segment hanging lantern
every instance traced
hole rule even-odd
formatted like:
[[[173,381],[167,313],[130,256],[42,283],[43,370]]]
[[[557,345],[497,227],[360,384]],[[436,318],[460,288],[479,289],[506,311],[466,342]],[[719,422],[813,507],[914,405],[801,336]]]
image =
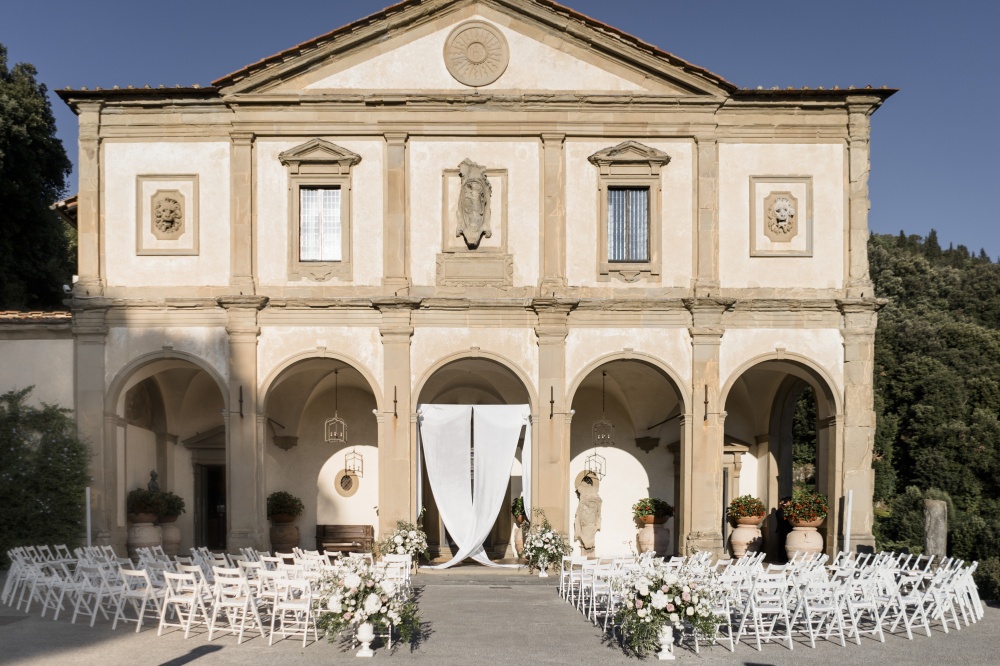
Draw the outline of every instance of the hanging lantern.
[[[602,372],[602,418],[593,424],[593,443],[594,447],[603,446],[614,446],[614,424],[605,418],[605,384],[606,372]]]
[[[339,389],[339,368],[335,372],[335,413],[334,417],[326,420],[325,425],[325,441],[329,443],[342,444],[346,444],[346,422],[339,417],[338,409]]]
[[[594,475],[599,479],[603,480],[606,470],[606,459],[595,451],[585,459],[585,470],[589,473]]]
[[[356,451],[356,447],[354,447],[350,453],[346,454],[345,459],[345,470],[350,473],[354,473],[359,477],[363,477],[363,471],[364,465],[363,456]]]

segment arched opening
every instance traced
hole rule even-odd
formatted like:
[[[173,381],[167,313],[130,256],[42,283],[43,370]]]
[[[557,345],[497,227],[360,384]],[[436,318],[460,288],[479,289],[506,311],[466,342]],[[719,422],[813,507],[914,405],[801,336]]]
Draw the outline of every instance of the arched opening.
[[[305,510],[298,520],[301,549],[316,549],[315,526],[320,525],[364,525],[376,530],[378,523],[379,453],[377,417],[372,413],[377,407],[375,394],[366,376],[356,368],[343,360],[325,357],[302,359],[282,370],[268,386],[263,402],[265,455],[264,495],[279,491],[289,492],[302,500]],[[327,421],[336,417],[344,422],[344,441],[327,441]]]
[[[569,510],[571,518],[576,515],[580,503],[575,482],[589,468],[604,464],[605,476],[601,479],[598,492],[601,499],[601,525],[594,538],[595,555],[602,557],[632,553],[636,548],[637,526],[632,513],[633,504],[646,496],[665,500],[675,507],[675,515],[680,511],[680,457],[684,400],[675,382],[664,370],[646,361],[634,359],[619,359],[606,362],[590,369],[573,393],[569,475]],[[677,521],[675,517],[658,530],[657,545],[658,555],[677,553]],[[595,442],[595,424],[602,421],[611,423],[614,429],[613,444],[602,438]],[[570,535],[577,553],[581,545],[573,524]]]
[[[225,460],[226,432],[224,416],[225,401],[219,378],[201,364],[175,355],[171,357],[151,359],[126,370],[114,383],[110,396],[117,418],[106,436],[115,438],[113,444],[117,452],[118,524],[124,525],[125,497],[130,490],[147,487],[152,469],[157,471],[159,490],[173,492],[185,500],[185,511],[176,522],[181,534],[180,552],[186,552],[191,546],[205,546],[218,551],[226,548],[227,520],[227,488]]]
[[[781,499],[791,495],[795,487],[814,490],[827,496],[831,512],[823,529],[827,551],[835,548],[840,488],[836,451],[840,439],[837,396],[826,376],[804,360],[770,359],[756,363],[745,369],[731,382],[726,393],[723,467],[726,478],[724,502],[745,494],[760,498],[768,509],[768,517],[761,529],[768,559],[784,560],[784,538],[789,526],[777,518],[777,507]]]
[[[508,405],[531,404],[531,396],[524,383],[515,371],[497,360],[481,357],[459,359],[449,362],[435,370],[419,390],[418,404],[481,405]],[[513,558],[512,541],[513,520],[509,509],[512,499],[521,496],[524,465],[529,465],[531,461],[523,459],[524,443],[523,438],[518,443],[510,479],[504,501],[496,521],[483,546],[489,556],[495,560]],[[420,481],[424,509],[423,527],[427,534],[430,554],[433,559],[450,559],[459,549],[449,536],[440,516],[427,473],[423,469]]]

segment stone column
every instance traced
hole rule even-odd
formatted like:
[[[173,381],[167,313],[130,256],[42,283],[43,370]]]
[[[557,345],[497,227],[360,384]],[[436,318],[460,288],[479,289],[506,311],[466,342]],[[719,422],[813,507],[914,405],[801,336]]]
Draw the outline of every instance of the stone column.
[[[686,299],[685,304],[691,312],[693,325],[689,330],[692,341],[692,443],[684,448],[689,457],[685,471],[688,475],[686,492],[683,498],[685,516],[687,520],[684,544],[685,554],[700,550],[710,550],[720,555],[724,551],[723,536],[721,530],[722,508],[722,466],[724,419],[722,407],[719,403],[720,382],[719,369],[719,353],[724,329],[721,316],[733,302],[716,299]]]
[[[100,126],[101,102],[83,102],[78,104],[79,116],[79,138],[77,227],[78,245],[78,281],[74,288],[74,293],[79,296],[103,296],[104,282],[103,245],[100,238],[101,219],[100,202]]]
[[[719,289],[719,199],[718,188],[719,166],[718,143],[713,137],[706,139],[697,139],[698,197],[697,227],[695,236],[697,261],[696,270],[695,295],[700,298],[706,298]]]
[[[383,299],[374,303],[383,316],[380,327],[383,349],[383,365],[382,392],[383,418],[380,425],[378,511],[379,520],[378,531],[380,535],[391,531],[398,520],[416,521],[416,474],[417,466],[415,428],[411,430],[410,414],[415,408],[411,394],[411,372],[410,347],[413,330],[410,318],[412,310],[419,305],[419,301],[408,299]]]
[[[409,286],[407,247],[408,241],[406,163],[406,151],[408,135],[404,132],[391,132],[384,135],[387,146],[386,161],[386,196],[383,238],[384,261],[383,272],[383,286],[386,294],[403,295]]]
[[[542,134],[543,165],[542,182],[543,187],[542,234],[542,276],[541,291],[543,295],[552,293],[566,286],[566,263],[565,250],[566,246],[565,163],[565,134]]]
[[[868,182],[870,167],[870,116],[882,101],[878,97],[848,97],[849,173],[849,214],[847,298],[874,298],[874,290],[869,275],[869,265],[867,255],[867,245],[869,236],[868,215],[870,204]]]
[[[875,543],[872,531],[874,516],[873,502],[874,474],[872,463],[875,429],[873,378],[874,364],[874,340],[879,304],[873,300],[839,301],[840,309],[843,315],[842,331],[844,350],[844,376],[842,477],[841,494],[854,489],[850,539],[852,551],[874,549]],[[830,496],[831,509],[840,498]]]
[[[934,500],[926,499],[923,501],[924,515],[924,555],[937,557],[939,561],[947,556],[947,536],[948,526],[947,503],[942,500]]]
[[[230,285],[244,295],[251,295],[255,293],[254,248],[255,244],[252,219],[253,203],[253,152],[254,134],[250,132],[232,132],[230,136],[232,141],[230,166],[231,182],[231,272]]]
[[[89,444],[92,456],[88,470],[92,492],[93,537],[96,543],[108,544],[114,539],[117,522],[117,448],[115,439],[108,441],[105,436],[105,413],[114,415],[115,405],[105,405],[105,358],[107,329],[106,320],[107,304],[99,305],[92,301],[73,301],[74,308],[72,329],[74,336],[75,383],[74,406],[78,433]],[[108,427],[111,434],[116,437],[115,429]]]
[[[568,533],[571,520],[569,513],[569,491],[570,429],[568,418],[569,406],[566,401],[565,356],[569,314],[578,302],[556,299],[535,299],[533,308],[539,318],[535,329],[539,351],[538,375],[539,408],[538,421],[532,425],[537,434],[533,443],[532,502],[536,508],[543,509],[555,529]],[[548,408],[542,411],[541,404]]]
[[[226,432],[227,439],[226,456],[227,484],[227,549],[232,553],[243,547],[262,548],[265,542],[266,507],[264,493],[264,440],[258,437],[257,388],[257,343],[260,332],[258,313],[267,303],[267,297],[245,296],[229,296],[218,299],[219,305],[227,310],[227,332],[229,336],[229,417]]]

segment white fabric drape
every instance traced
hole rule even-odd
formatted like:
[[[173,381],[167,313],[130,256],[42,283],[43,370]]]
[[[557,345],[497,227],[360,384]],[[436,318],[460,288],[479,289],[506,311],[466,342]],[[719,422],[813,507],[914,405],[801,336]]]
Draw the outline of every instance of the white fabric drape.
[[[530,411],[525,405],[524,412],[526,418],[525,423],[525,433],[521,459],[522,473],[522,495],[524,499],[524,507],[527,518],[530,522],[532,518],[531,474],[532,470],[532,435]]]
[[[500,406],[421,405],[420,436],[430,482],[442,520],[459,550],[449,562],[429,568],[445,569],[469,557],[487,566],[503,566],[491,562],[482,547],[502,507],[521,430],[525,426],[528,409],[525,405]],[[470,444],[470,419],[473,423],[475,438],[472,485],[475,491],[470,492],[469,464]]]

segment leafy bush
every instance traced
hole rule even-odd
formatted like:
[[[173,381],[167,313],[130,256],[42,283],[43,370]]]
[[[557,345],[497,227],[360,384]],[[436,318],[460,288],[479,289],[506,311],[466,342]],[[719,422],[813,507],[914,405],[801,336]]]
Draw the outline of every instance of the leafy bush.
[[[78,435],[75,422],[68,410],[52,405],[37,407],[25,404],[31,388],[0,394],[0,505],[4,512],[0,524],[0,567],[9,566],[5,552],[20,545],[65,544],[71,548],[78,546],[83,532],[85,493],[90,452],[88,446]]]
[[[817,493],[797,489],[793,493],[791,500],[780,504],[784,518],[790,522],[808,522],[826,518],[828,511],[827,497]]]
[[[185,502],[183,498],[171,492],[160,492],[160,497],[161,507],[158,515],[165,517],[176,517],[185,512]]]
[[[295,496],[285,491],[277,491],[268,495],[267,502],[267,514],[268,518],[277,515],[288,515],[294,517],[300,516],[304,510],[304,506],[301,500]]]
[[[748,494],[736,498],[731,501],[727,511],[728,518],[731,520],[738,520],[739,518],[763,516],[767,511],[762,501]]]
[[[161,497],[161,493],[141,488],[136,488],[127,495],[126,504],[127,514],[151,514],[158,515],[162,512],[163,504]]]
[[[518,496],[512,501],[511,505],[511,509],[512,515],[516,518],[519,516],[526,517],[526,513],[524,504],[524,500],[523,496]]]
[[[674,514],[674,507],[665,501],[655,498],[643,498],[632,506],[633,514],[636,519],[647,516],[662,517],[672,517]]]
[[[981,598],[988,600],[1000,600],[1000,558],[996,557],[991,557],[980,561],[977,569],[973,576],[979,591]]]

